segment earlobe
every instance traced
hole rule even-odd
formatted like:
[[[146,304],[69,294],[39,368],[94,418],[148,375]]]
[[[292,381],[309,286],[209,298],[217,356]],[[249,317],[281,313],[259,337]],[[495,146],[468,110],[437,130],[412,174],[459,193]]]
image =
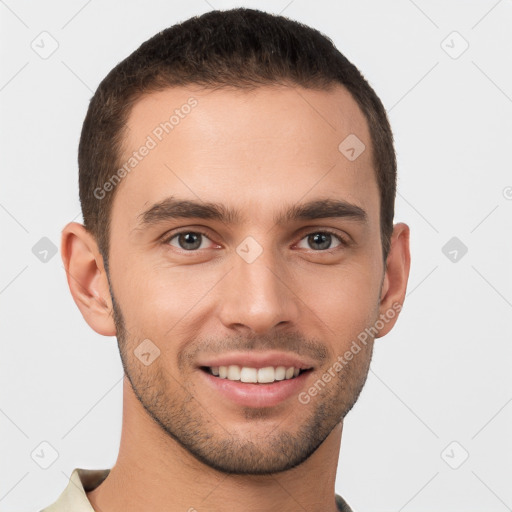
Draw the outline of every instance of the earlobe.
[[[401,309],[405,299],[406,292],[410,268],[410,250],[409,246],[410,230],[407,224],[401,223],[397,223],[394,227],[391,239],[391,245],[386,264],[386,267],[382,287],[379,310],[381,318],[386,317],[387,321],[376,337],[382,337],[390,331],[398,318],[398,314]]]
[[[61,253],[68,283],[73,298],[84,318],[91,328],[100,334],[107,336],[114,336],[116,332],[112,311],[112,304],[107,276],[104,268],[103,259],[100,253],[95,239],[82,224],[71,222],[65,226],[62,232],[61,247]]]

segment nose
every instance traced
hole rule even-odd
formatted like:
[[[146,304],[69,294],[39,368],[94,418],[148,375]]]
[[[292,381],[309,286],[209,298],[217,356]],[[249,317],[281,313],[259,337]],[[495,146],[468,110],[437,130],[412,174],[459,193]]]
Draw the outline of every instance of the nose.
[[[276,256],[270,249],[266,249],[253,261],[244,259],[237,252],[233,258],[233,268],[223,280],[221,295],[220,320],[225,327],[232,330],[247,331],[261,335],[278,328],[281,329],[295,327],[300,316],[300,300],[294,291],[294,285],[285,261]]]

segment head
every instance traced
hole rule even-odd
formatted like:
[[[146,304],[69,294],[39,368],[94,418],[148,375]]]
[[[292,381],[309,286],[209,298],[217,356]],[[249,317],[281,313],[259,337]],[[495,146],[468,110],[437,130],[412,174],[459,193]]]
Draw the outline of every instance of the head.
[[[83,126],[79,149],[79,185],[84,224],[70,223],[63,231],[62,252],[72,294],[90,326],[100,334],[117,336],[123,366],[135,396],[162,431],[201,462],[226,473],[259,474],[286,470],[307,460],[353,407],[366,380],[375,338],[385,335],[393,327],[404,299],[409,269],[408,228],[403,224],[393,225],[396,182],[396,163],[392,135],[384,107],[361,73],[320,32],[291,20],[250,9],[208,12],[158,33],[120,63],[103,80],[92,98]],[[242,403],[227,399],[212,384],[208,368],[229,356],[234,361],[251,358],[248,354],[289,356],[306,370],[299,377],[305,385],[277,403]]]

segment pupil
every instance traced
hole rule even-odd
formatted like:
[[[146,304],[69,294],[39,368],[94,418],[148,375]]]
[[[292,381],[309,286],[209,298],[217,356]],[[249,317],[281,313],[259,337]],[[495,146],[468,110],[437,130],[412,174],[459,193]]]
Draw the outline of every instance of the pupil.
[[[200,237],[201,235],[197,233],[190,232],[190,233],[181,234],[179,237],[180,245],[183,249],[189,250],[192,249],[196,249],[201,245],[200,241]],[[184,248],[184,244],[192,244],[193,246],[194,247],[186,246]]]
[[[330,246],[331,235],[327,233],[317,233],[313,235],[310,235],[309,240],[310,238],[310,243],[319,244],[322,246],[321,249],[326,249]]]

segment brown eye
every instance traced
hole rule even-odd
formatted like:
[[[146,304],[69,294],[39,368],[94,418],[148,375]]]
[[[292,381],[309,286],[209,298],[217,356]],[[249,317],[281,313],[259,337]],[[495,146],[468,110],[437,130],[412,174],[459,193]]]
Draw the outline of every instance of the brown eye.
[[[308,245],[309,246],[305,248],[310,248],[316,251],[324,251],[346,245],[346,242],[338,235],[334,233],[327,231],[317,231],[309,234],[305,236],[302,240],[306,240]],[[334,241],[338,241],[338,245],[332,248],[332,244]]]

